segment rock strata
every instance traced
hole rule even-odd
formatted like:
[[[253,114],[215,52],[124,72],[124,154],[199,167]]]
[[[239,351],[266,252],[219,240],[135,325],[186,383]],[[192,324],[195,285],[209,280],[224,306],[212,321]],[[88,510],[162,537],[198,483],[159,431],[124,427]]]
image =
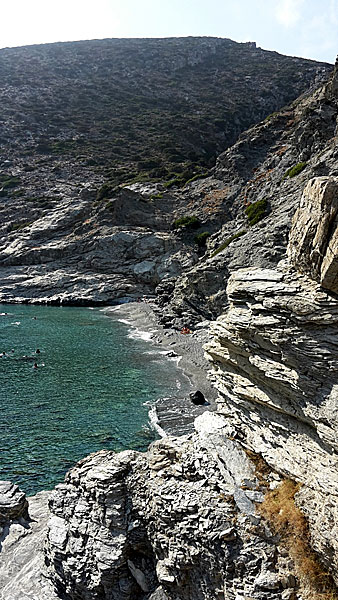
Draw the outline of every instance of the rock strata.
[[[25,494],[20,490],[18,486],[7,481],[0,481],[0,526],[13,520],[22,518],[27,520],[28,516],[28,503]]]
[[[337,335],[338,315],[338,298],[307,276],[296,272],[290,263],[283,261],[274,269],[247,268],[238,270],[229,278],[227,292],[230,304],[228,311],[211,326],[211,340],[206,349],[212,364],[211,377],[219,392],[218,411],[225,417],[227,434],[237,439],[245,446],[261,454],[269,465],[284,475],[301,482],[303,486],[298,495],[298,503],[308,517],[313,545],[319,552],[321,559],[337,579],[338,553],[337,537],[338,515],[338,339]],[[334,237],[336,193],[336,181],[329,178],[319,178],[310,182],[306,188],[298,215],[294,221],[288,252],[296,267],[300,264],[303,270],[319,279],[324,263],[327,268],[323,276],[335,268],[337,257],[324,253]]]
[[[338,294],[338,178],[321,177],[310,180],[305,189],[298,209],[295,214],[288,247],[288,254],[291,261],[298,270],[308,275],[319,282],[323,287]]]

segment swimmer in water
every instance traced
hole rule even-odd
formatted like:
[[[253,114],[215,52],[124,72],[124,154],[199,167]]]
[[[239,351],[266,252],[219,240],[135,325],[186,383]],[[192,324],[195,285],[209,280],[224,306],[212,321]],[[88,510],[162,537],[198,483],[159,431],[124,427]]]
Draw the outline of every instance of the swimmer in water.
[[[40,350],[38,349],[36,349],[36,353],[39,354],[40,352]]]
[[[35,362],[33,366],[33,369],[37,369],[38,367],[37,363]]]

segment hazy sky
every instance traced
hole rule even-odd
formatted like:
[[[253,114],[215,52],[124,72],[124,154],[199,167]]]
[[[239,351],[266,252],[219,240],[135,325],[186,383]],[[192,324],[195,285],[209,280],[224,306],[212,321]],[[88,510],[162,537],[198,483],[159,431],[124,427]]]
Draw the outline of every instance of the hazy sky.
[[[228,38],[238,41],[256,41],[258,46],[286,54],[334,62],[338,51],[338,0],[0,0],[0,47],[13,46],[50,42],[113,37],[215,36]]]

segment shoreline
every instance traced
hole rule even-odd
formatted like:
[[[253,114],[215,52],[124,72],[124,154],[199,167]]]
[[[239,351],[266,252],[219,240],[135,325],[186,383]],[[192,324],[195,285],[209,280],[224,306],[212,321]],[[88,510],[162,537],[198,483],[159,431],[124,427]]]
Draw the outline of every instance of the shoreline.
[[[190,392],[200,390],[205,396],[207,403],[202,406],[195,406],[187,395],[180,396],[179,391],[174,397],[158,399],[149,412],[150,423],[161,437],[168,435],[179,436],[192,432],[194,428],[194,421],[196,417],[206,411],[216,411],[216,401],[217,393],[207,378],[207,371],[211,368],[204,356],[203,346],[207,339],[207,321],[205,327],[199,327],[190,334],[182,334],[172,329],[166,329],[159,323],[152,304],[144,302],[132,302],[112,307],[106,307],[102,310],[106,315],[126,324],[132,330],[137,331],[136,336],[149,342],[170,359],[175,358],[177,362],[177,367],[189,381]]]

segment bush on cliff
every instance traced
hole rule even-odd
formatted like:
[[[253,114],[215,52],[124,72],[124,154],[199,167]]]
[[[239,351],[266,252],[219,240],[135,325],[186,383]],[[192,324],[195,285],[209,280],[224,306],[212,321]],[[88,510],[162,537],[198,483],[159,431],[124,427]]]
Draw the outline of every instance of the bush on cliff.
[[[201,225],[200,220],[194,215],[190,215],[192,216],[187,216],[181,217],[175,220],[173,224],[173,228],[176,229],[198,229]]]
[[[297,506],[295,500],[295,495],[301,486],[291,480],[285,479],[278,488],[267,493],[263,502],[258,509],[261,515],[266,518],[275,534],[279,535],[281,542],[285,546],[294,562],[296,574],[303,585],[307,590],[307,599],[312,600],[338,600],[337,589],[330,575],[320,563],[315,553],[311,548],[309,527],[304,515]]]
[[[286,177],[292,178],[296,176],[304,170],[307,165],[307,163],[305,162],[300,162],[287,170],[283,177],[283,181]]]
[[[255,202],[246,207],[245,212],[249,221],[249,223],[252,227],[254,225],[266,216],[267,212],[267,208],[268,204],[266,199],[262,199]]]
[[[205,231],[201,233],[196,235],[194,239],[198,246],[201,247],[201,248],[206,246],[206,242],[207,240],[210,236],[211,234],[209,233],[211,232]]]
[[[226,239],[211,255],[211,258],[215,257],[215,256],[221,252],[229,246],[231,242],[240,237],[246,233],[246,230],[242,230],[234,234]]]

